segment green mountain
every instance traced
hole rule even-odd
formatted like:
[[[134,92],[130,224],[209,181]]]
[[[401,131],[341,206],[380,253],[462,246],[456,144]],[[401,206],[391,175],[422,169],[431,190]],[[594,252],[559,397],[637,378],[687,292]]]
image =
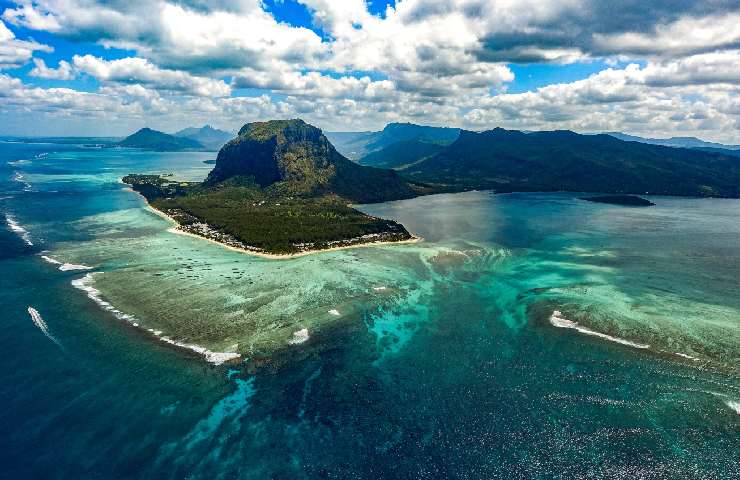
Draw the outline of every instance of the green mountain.
[[[448,145],[455,141],[461,130],[456,128],[423,126],[409,123],[389,123],[382,131],[376,132],[327,132],[327,136],[341,153],[351,159],[357,160],[373,152],[381,150],[399,142],[415,140],[425,143]]]
[[[426,143],[416,139],[400,141],[392,144],[380,150],[370,153],[358,160],[361,165],[395,169],[410,165],[423,159],[434,155],[444,150],[444,146],[439,144],[431,143]]]
[[[439,184],[443,188],[459,190],[475,188],[489,188],[501,191],[587,191],[591,192],[740,197],[740,159],[732,156],[694,150],[623,141],[609,135],[582,135],[569,131],[558,131],[525,133],[498,128],[483,132],[462,131],[458,139],[435,156],[423,160],[399,172],[411,179]]]
[[[174,151],[192,149],[203,149],[204,147],[200,142],[187,138],[182,138],[171,135],[148,128],[143,128],[116,144],[123,147],[136,148],[159,151]]]
[[[200,128],[189,127],[172,134],[177,137],[186,138],[196,141],[203,145],[206,149],[213,150],[218,150],[227,142],[235,136],[231,133],[217,129],[209,125],[206,125]]]
[[[298,119],[250,123],[241,128],[237,137],[226,144],[218,154],[215,167],[208,176],[206,184],[212,186],[234,177],[251,177],[258,185],[282,192],[287,195],[298,195],[312,197],[334,194],[353,202],[366,203],[413,197],[418,194],[418,187],[404,180],[394,171],[362,166],[350,161],[338,152],[318,128]]]

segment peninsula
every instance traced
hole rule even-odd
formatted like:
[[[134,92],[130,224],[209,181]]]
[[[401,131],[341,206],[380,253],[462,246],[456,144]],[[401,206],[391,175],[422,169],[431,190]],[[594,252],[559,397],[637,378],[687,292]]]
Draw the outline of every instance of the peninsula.
[[[321,250],[373,243],[411,241],[415,239],[402,225],[394,221],[367,215],[351,207],[351,203],[368,203],[409,198],[432,191],[424,185],[405,180],[394,171],[358,165],[339,154],[319,129],[297,119],[293,120],[248,123],[240,130],[238,136],[224,145],[218,155],[214,168],[203,183],[177,182],[168,177],[130,174],[122,180],[146,198],[150,206],[177,222],[179,231],[200,236],[249,253],[272,256],[286,256]]]

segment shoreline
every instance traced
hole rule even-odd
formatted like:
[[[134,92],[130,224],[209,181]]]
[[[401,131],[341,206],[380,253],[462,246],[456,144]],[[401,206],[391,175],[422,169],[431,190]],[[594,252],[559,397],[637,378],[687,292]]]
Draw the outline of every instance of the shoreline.
[[[164,212],[153,207],[143,195],[128,187],[127,190],[137,193],[144,201],[147,209],[156,215],[170,222],[174,226],[166,230],[170,233],[187,236],[207,241],[227,249],[261,258],[276,260],[287,260],[313,254],[356,248],[379,246],[394,245],[413,244],[422,242],[424,238],[411,234],[411,239],[396,241],[383,241],[367,242],[335,247],[331,247],[323,249],[313,249],[295,253],[283,254],[276,254],[259,252],[241,248],[226,244],[222,242],[180,229],[180,224],[173,218]]]

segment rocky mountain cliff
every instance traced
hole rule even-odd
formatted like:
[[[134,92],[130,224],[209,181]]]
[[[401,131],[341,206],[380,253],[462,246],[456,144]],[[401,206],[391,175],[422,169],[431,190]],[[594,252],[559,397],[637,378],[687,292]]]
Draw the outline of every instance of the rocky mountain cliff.
[[[252,177],[256,184],[284,193],[305,196],[316,196],[335,194],[353,202],[366,203],[413,197],[418,194],[418,187],[403,179],[394,171],[357,165],[338,153],[321,130],[299,119],[249,123],[243,126],[237,137],[223,146],[218,155],[215,166],[205,183],[212,186],[235,177]]]

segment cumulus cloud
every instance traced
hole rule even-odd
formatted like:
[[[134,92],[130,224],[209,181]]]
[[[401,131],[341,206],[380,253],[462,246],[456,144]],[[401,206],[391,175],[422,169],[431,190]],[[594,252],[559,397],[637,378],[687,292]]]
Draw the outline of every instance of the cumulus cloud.
[[[33,60],[35,66],[29,73],[30,76],[49,79],[64,80],[71,80],[76,76],[72,66],[69,62],[62,60],[59,63],[58,67],[56,69],[48,67],[45,63],[43,59],[35,58]]]
[[[0,69],[15,68],[22,66],[31,59],[35,51],[50,52],[54,50],[49,46],[30,40],[23,40],[17,39],[14,33],[0,20]]]
[[[142,58],[132,57],[109,61],[90,55],[79,56],[75,54],[73,61],[75,67],[78,71],[88,74],[103,82],[142,84],[165,90],[171,90],[199,96],[228,96],[231,92],[230,86],[221,80],[195,76],[182,71],[161,69],[147,60]]]
[[[37,2],[22,2],[18,7],[6,9],[3,16],[8,22],[34,29],[50,31],[74,39],[98,42],[106,46],[134,50],[163,67],[205,71],[226,68],[237,68],[249,64],[259,64],[262,60],[277,59],[293,62],[306,63],[323,49],[321,38],[309,29],[292,27],[277,21],[263,9],[261,0],[242,0],[229,6],[229,2],[169,2],[161,0],[116,0],[105,2],[86,0],[41,0]]]
[[[347,98],[371,101],[384,101],[396,94],[393,82],[386,80],[373,80],[366,76],[361,77],[345,76],[334,77],[314,72],[301,73],[289,70],[268,72],[249,69],[242,69],[234,78],[233,85],[238,88],[260,88],[284,92],[288,94],[325,98]]]
[[[596,52],[616,54],[623,56],[638,56],[671,57],[684,56],[730,48],[740,48],[740,12],[726,12],[721,14],[698,17],[683,17],[669,23],[655,25],[651,30],[644,32],[631,30],[622,32],[604,34],[594,33],[594,44]]]

